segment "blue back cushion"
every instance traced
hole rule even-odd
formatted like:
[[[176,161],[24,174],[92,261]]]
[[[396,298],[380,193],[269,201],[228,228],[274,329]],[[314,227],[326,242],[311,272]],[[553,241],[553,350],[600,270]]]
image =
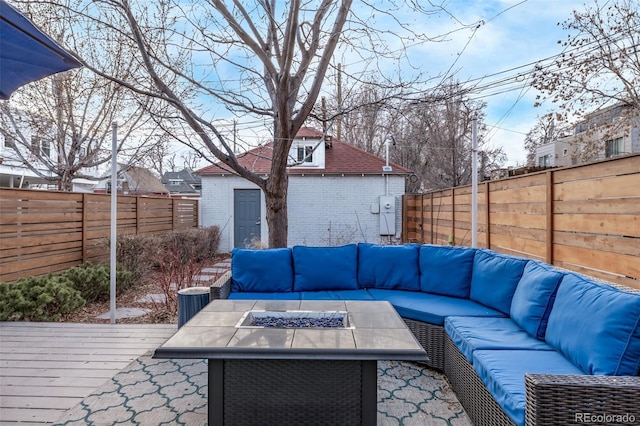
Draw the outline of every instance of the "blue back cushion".
[[[510,314],[511,318],[523,329],[536,339],[544,340],[549,315],[554,302],[559,284],[564,274],[549,265],[535,261],[529,261],[525,267],[523,275],[518,284],[512,299]]]
[[[293,267],[291,249],[287,248],[280,248],[276,249],[257,250],[247,249],[233,249],[231,253],[232,291],[237,292],[289,292],[293,290]]]
[[[338,247],[316,247],[296,246],[292,249],[293,253],[294,273],[294,291],[339,290],[358,290],[357,277],[357,245],[351,244]]]
[[[409,290],[418,291],[420,287],[418,261],[419,245],[384,246],[361,243],[358,246],[358,284],[360,288],[376,288]]]
[[[470,299],[509,315],[513,295],[518,284],[523,274],[524,267],[529,260],[501,254],[490,250],[482,249],[478,249],[474,258],[474,263],[471,282]]]
[[[625,292],[606,285],[598,284],[585,277],[567,273],[561,283],[549,319],[545,341],[560,351],[575,364],[589,374],[602,375],[637,375],[640,367],[640,294]]]
[[[461,298],[469,298],[474,257],[477,250],[473,248],[430,245],[424,245],[420,247],[419,265],[420,271],[420,287],[421,291],[431,293]]]

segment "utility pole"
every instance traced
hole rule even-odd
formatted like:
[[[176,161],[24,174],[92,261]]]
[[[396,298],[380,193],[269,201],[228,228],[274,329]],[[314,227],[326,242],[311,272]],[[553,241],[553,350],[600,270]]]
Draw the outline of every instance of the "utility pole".
[[[323,95],[321,98],[321,105],[322,119],[323,135],[327,136],[326,135],[327,129],[327,122],[326,124],[327,116],[326,103],[326,99]]]
[[[474,111],[472,121],[472,207],[472,222],[471,227],[472,247],[477,249],[477,224],[478,208],[477,204],[478,182],[478,123],[477,112]]]
[[[337,139],[341,140],[341,132],[342,128],[341,123],[342,101],[342,81],[341,64],[338,64],[337,71],[338,69],[337,82],[337,101],[338,105],[337,128],[337,133],[336,135]]]
[[[59,191],[63,190],[63,179],[64,177],[62,172],[63,168],[64,144],[65,133],[64,135],[63,116],[63,93],[61,81],[62,77],[60,74],[56,74],[53,79],[53,86],[56,108],[56,124],[57,128],[56,137],[56,151],[57,173],[58,176],[57,181],[57,188]],[[41,153],[34,153],[34,155],[38,155]]]
[[[235,118],[233,121],[233,150],[234,154],[237,153],[236,139],[237,129],[237,121]]]

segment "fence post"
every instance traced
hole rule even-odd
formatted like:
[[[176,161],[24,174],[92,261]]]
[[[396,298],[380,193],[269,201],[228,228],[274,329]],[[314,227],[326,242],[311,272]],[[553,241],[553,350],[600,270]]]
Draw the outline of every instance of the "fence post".
[[[546,242],[546,262],[549,264],[553,264],[554,258],[553,254],[554,214],[554,186],[553,171],[547,171],[546,174]]]
[[[434,240],[433,236],[434,234],[434,217],[433,215],[434,211],[433,192],[431,192],[430,195],[430,244],[434,244]]]
[[[178,212],[177,210],[176,203],[177,199],[171,198],[172,219],[172,229],[175,230],[176,228],[177,216]]]
[[[455,221],[455,191],[455,187],[451,189],[451,212],[452,224],[451,237],[453,237],[449,239],[450,245],[455,245],[456,243],[456,239],[455,232],[456,228]]]
[[[486,248],[490,249],[491,239],[490,213],[490,182],[486,182],[486,207],[485,217],[486,223]]]
[[[136,222],[135,226],[136,226],[135,230],[135,234],[139,234],[141,226],[140,227],[141,214],[140,216],[141,204],[141,198],[140,196],[136,196]]]
[[[86,193],[83,193],[82,196],[82,263],[87,263],[87,255],[88,251],[87,242],[88,238],[87,237],[88,228],[87,223],[89,218],[88,211],[88,197]]]
[[[199,205],[199,201],[194,201],[196,200],[192,201],[194,208],[194,216],[195,214],[194,221],[194,226],[195,228],[199,228],[200,226],[200,218]]]

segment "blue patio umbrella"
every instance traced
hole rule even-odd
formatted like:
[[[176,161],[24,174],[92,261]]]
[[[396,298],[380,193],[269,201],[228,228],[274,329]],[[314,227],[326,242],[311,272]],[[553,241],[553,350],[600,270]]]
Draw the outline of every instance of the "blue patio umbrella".
[[[25,84],[53,74],[82,66],[82,64],[50,38],[41,31],[29,20],[4,0],[0,0],[0,99],[8,99],[13,91]]]

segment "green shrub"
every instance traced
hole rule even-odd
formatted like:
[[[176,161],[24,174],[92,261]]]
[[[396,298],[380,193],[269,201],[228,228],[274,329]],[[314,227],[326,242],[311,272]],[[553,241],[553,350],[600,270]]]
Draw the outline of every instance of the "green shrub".
[[[99,264],[88,263],[71,268],[59,275],[68,280],[73,288],[80,292],[83,298],[89,303],[107,300],[110,295],[110,269],[109,265]],[[121,294],[132,287],[135,282],[132,278],[133,274],[129,271],[125,271],[119,264],[116,270],[116,288],[117,294]]]
[[[0,283],[0,321],[57,321],[65,314],[76,311],[85,305],[85,301],[79,291],[75,290],[69,280],[61,276],[49,275],[45,277],[34,277],[21,279],[13,283]]]

